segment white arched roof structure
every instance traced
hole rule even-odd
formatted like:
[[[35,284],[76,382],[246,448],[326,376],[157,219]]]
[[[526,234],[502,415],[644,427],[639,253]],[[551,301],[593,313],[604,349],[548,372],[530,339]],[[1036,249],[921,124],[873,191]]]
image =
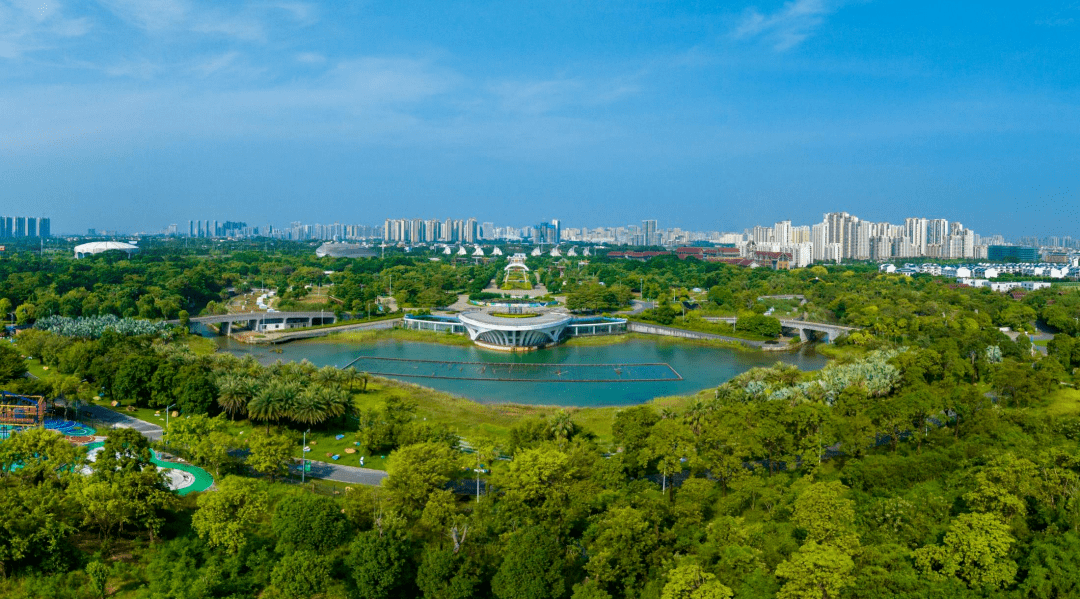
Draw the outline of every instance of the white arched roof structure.
[[[129,257],[134,253],[138,252],[140,248],[135,245],[123,242],[109,241],[100,241],[81,244],[74,248],[74,258],[79,259],[88,256],[110,251],[121,251],[127,253]]]
[[[509,271],[512,269],[519,269],[529,273],[529,269],[525,263],[526,256],[522,253],[516,253],[509,259],[509,263],[504,267],[504,271]]]

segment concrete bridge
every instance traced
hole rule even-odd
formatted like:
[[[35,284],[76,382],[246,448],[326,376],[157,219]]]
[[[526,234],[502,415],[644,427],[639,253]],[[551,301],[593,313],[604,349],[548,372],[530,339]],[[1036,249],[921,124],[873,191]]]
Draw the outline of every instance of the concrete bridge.
[[[290,329],[308,327],[335,323],[338,317],[332,312],[322,311],[300,312],[251,312],[193,317],[189,319],[190,324],[220,325],[221,334],[229,335],[233,325],[241,324],[253,331],[260,332],[280,331]],[[169,324],[179,324],[179,320],[171,320]]]
[[[765,349],[765,342],[756,341],[710,333],[689,330],[656,324],[636,321],[629,321],[625,327],[628,332],[635,333],[692,339],[713,340],[724,341],[742,344],[752,348]]]
[[[781,318],[779,320],[786,333],[797,332],[802,341],[807,341],[812,338],[819,339],[829,344],[836,339],[853,331],[860,330],[856,327],[848,327],[839,325]],[[722,321],[734,325],[737,319],[736,317],[703,317],[704,320],[716,322]]]

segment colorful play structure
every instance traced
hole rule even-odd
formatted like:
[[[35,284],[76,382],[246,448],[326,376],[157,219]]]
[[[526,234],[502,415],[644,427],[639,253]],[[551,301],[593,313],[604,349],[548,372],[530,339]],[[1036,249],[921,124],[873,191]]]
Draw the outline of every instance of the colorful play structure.
[[[0,390],[0,425],[23,426],[41,426],[45,420],[45,398],[38,396],[24,396]]]
[[[23,429],[39,427],[57,431],[70,438],[90,438],[96,433],[95,429],[78,422],[62,419],[53,419],[46,416],[46,400],[39,396],[26,396],[0,390],[0,440],[9,438]]]
[[[46,400],[41,396],[25,396],[0,390],[0,442],[13,436],[28,428],[43,428],[56,431],[65,436],[69,442],[86,447],[91,462],[101,450],[104,444],[100,441],[94,441],[96,430],[90,426],[74,421],[46,417]],[[155,450],[151,462],[164,471],[169,488],[181,495],[204,491],[213,484],[213,477],[203,469],[185,463],[163,460]]]

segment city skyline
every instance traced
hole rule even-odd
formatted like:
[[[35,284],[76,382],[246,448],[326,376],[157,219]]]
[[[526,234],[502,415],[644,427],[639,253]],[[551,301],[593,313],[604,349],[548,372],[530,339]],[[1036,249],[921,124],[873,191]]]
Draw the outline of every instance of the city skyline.
[[[382,226],[335,223],[331,224],[292,222],[289,227],[249,226],[243,222],[208,220],[189,220],[185,234],[190,237],[248,237],[265,236],[296,240],[354,240],[379,239],[384,242],[414,245],[435,244],[472,244],[495,241],[529,242],[540,245],[567,242],[646,246],[651,245],[674,245],[703,242],[729,245],[753,242],[760,247],[810,256],[797,261],[838,261],[842,259],[884,259],[899,257],[985,258],[988,245],[1031,245],[1053,247],[1080,247],[1071,236],[1008,240],[1000,234],[979,234],[957,221],[908,216],[902,224],[867,220],[844,212],[824,213],[821,222],[806,225],[794,224],[789,220],[777,222],[770,226],[756,225],[741,232],[732,231],[684,230],[678,227],[659,228],[657,219],[643,219],[640,225],[568,227],[559,219],[519,227],[498,225],[472,217],[464,219],[412,218],[386,219]],[[183,235],[175,223],[161,232],[166,235]]]
[[[112,1],[64,4],[0,3],[0,201],[8,212],[64,214],[61,231],[158,229],[161,222],[183,224],[191,214],[242,214],[247,221],[309,222],[326,213],[347,222],[380,222],[402,211],[425,215],[449,207],[499,222],[529,222],[541,214],[557,214],[566,222],[603,223],[611,213],[631,222],[659,218],[670,226],[727,230],[777,221],[809,222],[826,209],[859,214],[868,220],[898,222],[912,213],[940,219],[963,215],[968,226],[1010,236],[1075,235],[1080,137],[1076,7],[853,3],[807,0],[724,3],[548,3],[542,12],[480,0],[437,5],[411,2],[214,4],[194,0]]]
[[[643,219],[640,224],[564,226],[558,218],[547,224],[518,226],[502,225],[470,217],[465,219],[439,218],[386,219],[383,224],[315,223],[292,222],[285,226],[275,224],[253,225],[240,221],[209,219],[188,220],[186,226],[174,223],[156,231],[109,231],[90,228],[87,236],[110,236],[153,235],[226,238],[231,237],[280,237],[297,240],[313,239],[330,240],[383,239],[395,242],[418,240],[423,243],[438,242],[470,243],[483,240],[535,241],[535,227],[550,225],[569,233],[560,240],[575,242],[612,243],[626,245],[657,245],[699,241],[728,242],[731,235],[744,235],[760,242],[773,240],[761,237],[761,231],[773,231],[780,227],[800,231],[801,237],[809,237],[814,225],[792,225],[791,221],[780,221],[769,226],[757,225],[736,230],[684,230],[679,227],[657,228],[658,219]],[[885,236],[898,237],[895,232],[884,232],[891,228],[908,230],[907,236],[915,240],[921,239],[910,233],[915,221],[920,221],[923,229],[936,225],[926,236],[939,244],[950,226],[965,230],[961,221],[915,217],[905,218],[903,224],[875,221],[855,216],[855,220],[881,228]],[[1035,247],[1080,248],[1080,239],[1069,235],[1038,235],[1010,237],[995,233],[975,236],[987,240],[983,245],[1002,244]],[[423,235],[417,237],[417,231],[436,230],[434,237]],[[391,223],[395,223],[401,233],[389,234]],[[0,238],[5,236],[4,221],[0,220]],[[551,243],[551,233],[542,236],[543,243]],[[57,235],[83,235],[75,232],[61,232]],[[471,235],[457,232],[466,229],[472,231]],[[926,240],[915,244],[925,249]],[[37,219],[44,221],[47,231],[49,219]],[[449,236],[443,231],[453,231]]]

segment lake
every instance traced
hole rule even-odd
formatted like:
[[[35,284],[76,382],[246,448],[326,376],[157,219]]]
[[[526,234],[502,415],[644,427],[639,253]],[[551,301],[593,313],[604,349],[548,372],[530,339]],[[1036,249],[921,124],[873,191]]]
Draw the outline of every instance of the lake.
[[[338,342],[328,339],[294,342],[271,347],[244,344],[218,337],[221,348],[238,356],[252,355],[262,363],[308,360],[318,366],[344,367],[359,358],[357,370],[384,373],[388,376],[487,403],[516,403],[584,407],[639,404],[660,396],[691,394],[715,386],[753,367],[768,366],[780,361],[807,370],[820,369],[828,360],[807,347],[798,352],[746,352],[674,341],[659,337],[654,340],[635,339],[610,345],[596,346],[561,345],[537,351],[513,354],[472,347],[384,339],[372,343]],[[458,377],[489,378],[493,376],[508,378],[538,378],[546,380],[469,380]],[[602,382],[568,382],[563,378],[606,379]]]

